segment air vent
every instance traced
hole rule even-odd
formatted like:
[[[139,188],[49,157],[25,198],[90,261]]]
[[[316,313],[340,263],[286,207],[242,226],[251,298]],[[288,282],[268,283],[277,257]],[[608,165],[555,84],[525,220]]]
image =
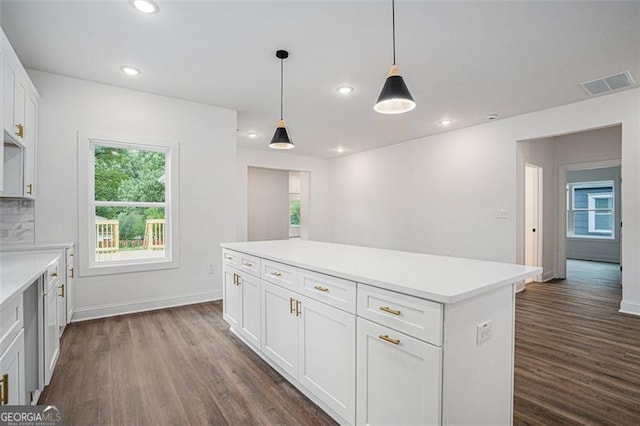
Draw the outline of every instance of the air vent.
[[[582,83],[581,86],[589,95],[598,95],[631,87],[635,85],[635,83],[629,71],[617,74],[586,82]]]

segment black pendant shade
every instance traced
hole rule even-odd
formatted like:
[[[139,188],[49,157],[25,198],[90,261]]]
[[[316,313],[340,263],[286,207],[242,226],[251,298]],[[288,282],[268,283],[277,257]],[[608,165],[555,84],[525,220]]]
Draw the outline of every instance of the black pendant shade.
[[[398,71],[397,66],[393,65],[384,84],[378,99],[374,106],[374,110],[380,113],[387,114],[397,114],[407,112],[415,108],[416,105],[405,83],[403,78]]]
[[[289,138],[284,120],[280,119],[277,126],[272,139],[269,145],[270,148],[277,149],[289,149],[294,148],[294,144],[292,142]]]
[[[272,139],[269,145],[270,148],[277,149],[289,149],[294,148],[294,144],[290,139],[288,135],[285,122],[283,118],[283,67],[284,59],[288,58],[289,53],[285,50],[279,50],[276,52],[276,56],[281,62],[281,79],[280,102],[280,119],[278,123]]]

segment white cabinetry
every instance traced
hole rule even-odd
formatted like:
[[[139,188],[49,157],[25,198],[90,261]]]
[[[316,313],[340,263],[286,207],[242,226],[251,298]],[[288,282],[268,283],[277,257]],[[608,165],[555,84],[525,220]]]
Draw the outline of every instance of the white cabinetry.
[[[59,334],[59,321],[58,310],[61,286],[59,276],[59,259],[48,270],[44,277],[43,284],[43,303],[44,311],[43,318],[44,322],[43,326],[44,348],[44,384],[49,385],[59,354],[60,345]]]
[[[262,350],[264,355],[293,377],[297,376],[298,364],[298,350],[297,345],[299,321],[297,315],[297,303],[294,292],[265,281],[263,285],[262,324],[263,343]]]
[[[4,131],[3,144],[3,183],[0,188],[1,195],[7,197],[16,197],[35,198],[36,146],[39,96],[6,36],[2,33],[1,54],[2,64],[2,117]]]
[[[24,333],[21,329],[18,335],[0,357],[0,405],[23,405],[25,396],[24,385]]]
[[[60,261],[60,270],[65,272],[60,274],[60,280],[58,298],[58,314],[59,334],[62,335],[67,324],[71,322],[74,309],[75,299],[75,280],[74,257],[74,247],[71,246],[64,249]]]

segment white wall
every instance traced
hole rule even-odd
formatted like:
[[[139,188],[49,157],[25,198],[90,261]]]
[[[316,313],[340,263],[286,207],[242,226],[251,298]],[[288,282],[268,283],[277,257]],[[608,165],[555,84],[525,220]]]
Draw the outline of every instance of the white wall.
[[[235,219],[234,205],[227,200],[234,200],[236,111],[133,91],[35,71],[28,71],[40,94],[37,183],[39,188],[36,204],[36,242],[77,240],[78,231],[77,164],[76,132],[80,129],[104,131],[122,135],[150,139],[177,140],[181,143],[180,214],[179,268],[158,271],[79,278],[76,282],[76,319],[86,318],[213,299],[221,296],[221,260],[219,242],[236,240],[233,226]],[[215,263],[215,274],[208,274],[208,263]]]
[[[289,238],[289,175],[290,171],[252,167],[249,167],[248,172],[247,206],[248,216],[248,241],[280,240]]]
[[[236,211],[236,233],[238,241],[247,241],[247,197],[248,167],[258,167],[285,170],[304,171],[309,172],[309,208],[303,212],[309,230],[308,239],[323,241],[331,241],[333,221],[329,215],[331,204],[328,179],[327,160],[280,152],[237,148],[237,156],[236,176],[237,182],[237,194],[235,199]]]
[[[640,89],[634,89],[577,103],[432,136],[336,159],[330,161],[331,196],[330,203],[335,224],[332,239],[336,242],[509,262],[514,262],[522,240],[517,230],[522,228],[523,217],[515,212],[522,201],[516,190],[517,141],[545,137],[622,124],[622,170],[624,185],[622,212],[625,230],[623,241],[623,311],[640,313],[640,250],[637,243],[640,238],[640,182],[637,177],[640,166]],[[497,209],[506,209],[511,214],[508,219],[496,219]]]

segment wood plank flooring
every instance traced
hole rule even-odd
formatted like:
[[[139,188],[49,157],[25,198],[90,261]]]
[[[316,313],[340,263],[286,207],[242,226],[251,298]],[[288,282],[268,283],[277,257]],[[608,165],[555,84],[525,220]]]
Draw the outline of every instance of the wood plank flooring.
[[[228,325],[222,320],[221,301],[71,324],[63,335],[60,357],[50,385],[41,397],[39,403],[55,405],[63,412],[64,425],[253,425],[257,424],[318,425],[336,424],[332,419],[291,385],[228,331]]]
[[[527,290],[517,295],[516,320],[515,389],[514,423],[537,425],[561,424],[640,425],[640,317],[618,313],[621,296],[618,265],[579,261],[568,261],[568,280],[547,284],[535,283],[527,286]]]
[[[71,324],[63,335],[60,359],[50,385],[40,398],[40,404],[53,404],[62,409],[65,424],[143,425],[188,424],[242,425],[257,424],[315,425],[334,424],[332,420],[229,332],[221,313],[221,301]],[[531,284],[517,296],[514,423],[519,425],[584,424],[640,425],[640,318],[618,313],[620,294],[616,265],[607,270],[593,264],[569,263],[569,280],[547,284]]]

